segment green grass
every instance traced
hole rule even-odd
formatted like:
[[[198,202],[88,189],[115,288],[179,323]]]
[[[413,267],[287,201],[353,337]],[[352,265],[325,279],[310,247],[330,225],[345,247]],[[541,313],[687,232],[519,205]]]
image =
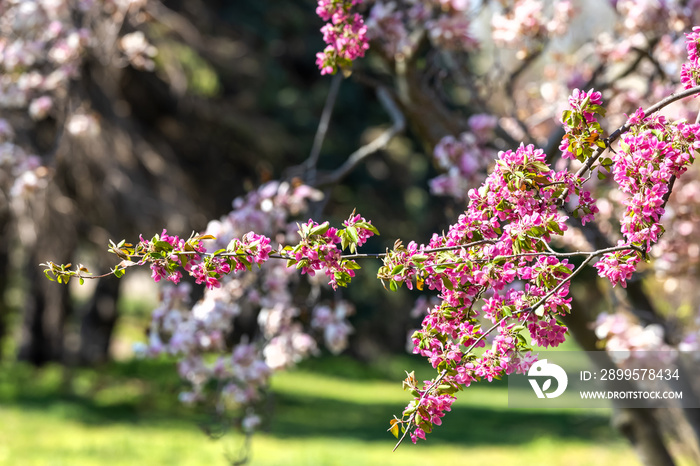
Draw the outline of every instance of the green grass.
[[[410,396],[399,388],[403,369],[420,364],[420,360],[397,358],[366,366],[347,358],[322,358],[304,363],[299,370],[281,374],[274,379],[272,402],[268,405],[272,418],[252,440],[252,465],[315,465],[498,464],[585,465],[639,465],[629,447],[610,426],[605,411],[529,411],[507,409],[507,386],[503,383],[476,385],[462,393],[452,410],[427,441],[415,446],[408,442],[392,453],[395,440],[386,430],[392,414],[399,414]],[[66,370],[56,365],[37,371],[22,365],[6,363],[0,366],[0,465],[225,465],[243,442],[242,436],[230,434],[215,442],[196,427],[209,419],[197,411],[181,407],[176,400],[180,385],[170,361],[132,361],[110,364],[98,370]],[[424,368],[417,371],[418,377],[427,377],[431,373]]]

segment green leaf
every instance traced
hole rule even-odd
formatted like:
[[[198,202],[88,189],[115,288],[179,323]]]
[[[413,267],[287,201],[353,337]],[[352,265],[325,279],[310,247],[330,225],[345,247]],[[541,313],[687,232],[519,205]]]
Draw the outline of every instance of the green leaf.
[[[547,166],[547,164],[546,163],[539,161],[533,161],[530,165],[537,169],[540,173],[546,173],[552,170]]]
[[[365,229],[370,231],[376,235],[379,236],[379,232],[375,226],[367,222],[358,222],[354,224],[355,227]]]
[[[443,275],[441,275],[441,279],[445,288],[446,288],[449,290],[454,290],[454,286],[447,276]]]
[[[520,241],[513,241],[512,248],[515,255],[519,254],[522,252],[521,245]]]
[[[541,317],[544,315],[545,311],[545,307],[542,305],[541,305],[535,310],[535,314],[539,317]]]
[[[347,233],[346,235],[345,231],[341,231],[339,235],[341,239],[341,249],[345,249],[351,244],[351,240],[349,239]]]
[[[553,232],[559,235],[563,235],[563,232],[559,226],[558,222],[556,220],[552,219],[547,224],[548,229]]]
[[[401,273],[404,269],[405,268],[403,264],[397,264],[393,269],[391,273],[392,275],[396,275]]]
[[[564,110],[562,114],[562,121],[566,123],[570,118],[572,113],[572,111],[570,110]]]
[[[154,245],[157,249],[168,250],[168,251],[173,249],[173,246],[169,243],[165,241],[159,240],[154,242]]]
[[[348,269],[355,270],[361,269],[361,266],[354,261],[348,260],[347,260],[343,262],[343,266]]]
[[[346,231],[352,243],[356,243],[359,242],[359,238],[357,230],[357,228],[353,226],[346,227]]]
[[[438,386],[438,390],[443,393],[453,394],[458,391],[458,388],[450,384],[442,384]]]
[[[313,228],[309,231],[309,235],[321,235],[325,234],[328,230],[330,225],[328,221],[325,222]]]

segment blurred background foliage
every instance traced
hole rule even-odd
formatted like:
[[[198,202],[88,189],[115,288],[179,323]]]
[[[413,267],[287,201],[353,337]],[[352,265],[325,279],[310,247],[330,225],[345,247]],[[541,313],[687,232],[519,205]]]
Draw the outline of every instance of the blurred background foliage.
[[[99,116],[100,135],[82,140],[63,138],[57,147],[39,145],[40,140],[54,141],[62,122],[50,117],[48,123],[29,128],[27,137],[40,155],[55,149],[56,169],[46,198],[31,200],[24,220],[19,223],[18,248],[10,252],[10,270],[30,269],[41,261],[87,262],[92,270],[106,270],[114,259],[104,252],[108,239],[135,241],[140,233],[148,237],[166,227],[171,233],[186,236],[192,231],[203,231],[208,221],[230,212],[232,199],[272,179],[294,179],[296,167],[308,158],[332,78],[319,76],[313,59],[322,42],[318,29],[323,22],[314,14],[313,2],[284,0],[276,2],[154,2],[146,11],[154,17],[143,25],[157,52],[154,71],[138,70],[99,56],[88,55],[72,93]],[[428,196],[427,181],[435,172],[429,158],[408,134],[397,138],[339,182],[325,187],[326,199],[312,210],[312,216],[340,223],[354,208],[376,224],[383,236],[367,245],[367,250],[381,252],[397,238],[424,241],[448,225],[443,208],[446,201]],[[96,311],[96,296],[118,296],[119,283],[100,283],[96,292],[83,293],[80,304],[30,270],[23,280],[10,272],[12,285],[5,294],[10,305],[3,319],[18,326],[20,358],[34,362],[103,360],[113,324],[118,320],[116,310]],[[369,358],[382,351],[403,350],[406,332],[414,324],[406,321],[413,299],[404,294],[384,294],[373,273],[379,262],[366,261],[355,286],[343,291],[358,306],[352,354]],[[392,123],[370,89],[351,77],[342,82],[329,129],[317,164],[320,172],[337,169],[356,148],[368,142]],[[108,327],[102,334],[101,355],[91,356],[80,340],[96,333],[90,325]]]

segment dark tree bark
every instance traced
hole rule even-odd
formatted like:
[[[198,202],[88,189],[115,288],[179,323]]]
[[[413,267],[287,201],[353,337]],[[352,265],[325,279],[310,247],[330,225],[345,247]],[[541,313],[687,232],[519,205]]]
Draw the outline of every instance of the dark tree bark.
[[[7,337],[8,329],[8,320],[10,309],[6,299],[6,294],[9,284],[9,278],[12,271],[10,270],[9,243],[9,228],[10,218],[9,213],[5,208],[0,211],[0,361],[3,356],[3,340]]]
[[[658,421],[653,414],[655,410],[647,408],[630,408],[615,406],[611,422],[628,440],[645,466],[674,466],[675,463],[664,441],[663,434]],[[603,298],[595,283],[595,274],[589,274],[585,288],[588,292],[585,303],[575,297],[572,302],[572,312],[562,319],[575,339],[585,351],[596,351],[600,353],[599,357],[605,361],[607,368],[614,365],[605,352],[598,347],[598,339],[590,325],[596,320],[590,309],[592,303],[602,302]],[[580,282],[586,279],[582,276]]]
[[[27,262],[29,282],[26,303],[23,316],[21,337],[18,358],[39,366],[51,361],[62,361],[64,356],[64,326],[72,309],[68,287],[48,281],[38,264],[51,258],[54,262],[69,263],[77,242],[76,220],[72,203],[56,189],[55,185],[50,185],[41,195],[37,194],[30,204],[35,218],[35,232],[36,238],[32,245],[32,251]]]
[[[120,281],[113,277],[110,277],[99,281],[95,291],[83,314],[80,327],[80,344],[78,358],[81,364],[93,365],[107,361],[109,357],[109,350],[113,331],[118,318],[117,302],[120,286]]]

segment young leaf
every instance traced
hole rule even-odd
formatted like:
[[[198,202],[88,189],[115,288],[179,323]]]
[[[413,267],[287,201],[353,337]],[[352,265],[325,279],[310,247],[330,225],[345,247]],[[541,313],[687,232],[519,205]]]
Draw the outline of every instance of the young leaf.
[[[391,421],[390,419],[390,428],[387,430],[390,431],[398,440],[399,434],[399,429],[400,421],[396,419],[392,419]]]

